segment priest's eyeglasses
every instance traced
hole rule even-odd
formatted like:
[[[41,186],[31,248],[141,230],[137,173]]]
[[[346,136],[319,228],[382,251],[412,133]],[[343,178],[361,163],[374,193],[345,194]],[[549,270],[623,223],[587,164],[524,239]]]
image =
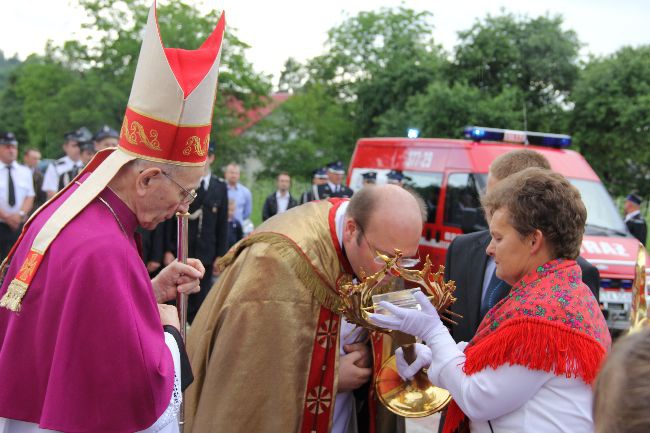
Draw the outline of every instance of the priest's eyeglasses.
[[[374,245],[369,242],[365,234],[365,229],[356,221],[355,221],[360,231],[361,235],[364,239],[371,252],[374,256],[374,262],[381,265],[385,264],[385,261],[378,255],[381,254],[390,257],[394,257],[394,253],[389,253],[383,252],[374,247]],[[397,260],[396,265],[403,268],[411,268],[417,265],[420,261],[420,257],[414,257],[412,258],[401,258]]]
[[[184,195],[181,204],[185,205],[189,205],[190,204],[197,198],[197,194],[195,190],[193,190],[189,191],[172,178],[170,175],[165,172],[161,170],[161,173],[167,178],[175,184],[183,191]]]

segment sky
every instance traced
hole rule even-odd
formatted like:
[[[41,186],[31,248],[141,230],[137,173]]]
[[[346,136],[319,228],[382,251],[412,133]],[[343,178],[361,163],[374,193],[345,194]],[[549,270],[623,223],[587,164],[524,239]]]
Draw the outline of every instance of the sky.
[[[650,43],[650,0],[547,0],[543,1],[519,0],[333,0],[322,1],[306,0],[184,0],[204,10],[216,9],[225,10],[228,26],[235,29],[239,38],[250,45],[247,57],[258,72],[272,74],[276,84],[286,58],[292,57],[302,61],[323,53],[327,30],[341,23],[346,16],[354,16],[357,12],[402,5],[418,11],[426,10],[433,14],[434,40],[450,52],[457,41],[457,32],[470,28],[475,21],[489,14],[498,15],[502,10],[531,17],[547,14],[564,16],[564,29],[573,29],[584,44],[581,55],[586,58],[588,54],[607,55],[626,45],[636,46]],[[16,53],[22,60],[31,53],[42,53],[48,38],[57,43],[76,38],[80,33],[80,25],[85,15],[74,0],[0,0],[0,15],[4,24],[0,28],[0,48],[8,57]]]

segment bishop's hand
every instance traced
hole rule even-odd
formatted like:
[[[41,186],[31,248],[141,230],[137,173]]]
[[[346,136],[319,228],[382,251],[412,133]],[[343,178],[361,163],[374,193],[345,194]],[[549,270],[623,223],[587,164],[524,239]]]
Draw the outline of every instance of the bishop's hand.
[[[178,293],[183,293],[187,294],[196,293],[200,290],[200,280],[206,271],[198,259],[188,258],[186,264],[181,263],[176,260],[161,270],[161,271],[152,281],[155,296],[158,303],[163,303],[175,299]]]
[[[388,302],[383,301],[378,304],[393,315],[375,314],[369,314],[370,321],[380,327],[403,332],[420,338],[424,341],[430,340],[440,327],[444,327],[436,310],[429,300],[420,290],[413,294],[421,307],[421,311],[398,307]]]

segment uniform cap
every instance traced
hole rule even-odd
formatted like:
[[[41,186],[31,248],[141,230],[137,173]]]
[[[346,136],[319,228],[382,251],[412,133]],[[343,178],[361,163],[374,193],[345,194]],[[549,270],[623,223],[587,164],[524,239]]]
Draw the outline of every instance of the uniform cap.
[[[325,167],[321,167],[321,168],[314,169],[312,172],[312,177],[318,179],[327,179],[327,170]]]
[[[13,132],[3,132],[5,133],[0,133],[0,144],[10,145],[17,146],[18,142]]]
[[[634,193],[631,193],[627,195],[626,200],[630,201],[638,205],[640,205],[642,201],[642,198],[638,195]]]
[[[336,161],[328,164],[327,167],[330,172],[337,174],[345,174],[345,169],[341,161]]]
[[[363,173],[362,176],[364,180],[369,181],[376,181],[377,177],[377,173],[373,171],[368,171],[370,172]]]
[[[105,125],[95,134],[94,139],[96,141],[100,141],[106,138],[119,138],[119,133],[117,130],[113,129],[107,125]]]

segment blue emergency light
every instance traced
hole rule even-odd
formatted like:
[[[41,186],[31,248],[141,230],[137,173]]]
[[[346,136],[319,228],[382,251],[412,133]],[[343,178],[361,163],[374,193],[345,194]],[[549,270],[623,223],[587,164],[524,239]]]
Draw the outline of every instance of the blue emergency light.
[[[407,137],[410,138],[418,138],[420,133],[419,129],[415,128],[408,128],[407,133]]]
[[[527,144],[558,148],[565,148],[571,146],[571,138],[569,135],[545,133],[501,129],[473,126],[468,126],[464,128],[464,136],[478,142],[485,140],[490,141],[501,141],[506,142]]]

